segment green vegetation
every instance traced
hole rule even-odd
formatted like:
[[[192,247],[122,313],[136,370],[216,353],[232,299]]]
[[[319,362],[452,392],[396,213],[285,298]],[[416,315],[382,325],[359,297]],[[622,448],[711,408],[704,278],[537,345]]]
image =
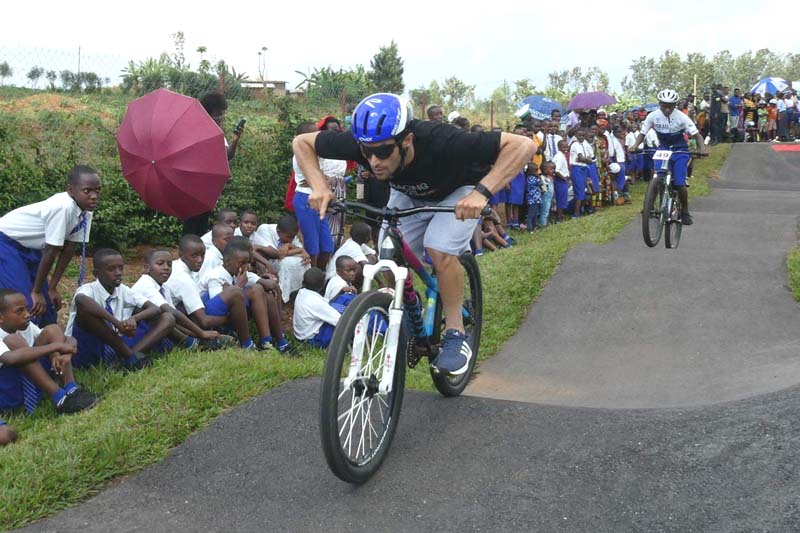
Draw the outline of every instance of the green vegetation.
[[[795,248],[788,254],[787,261],[787,267],[790,284],[790,286],[796,300],[800,301],[800,248]]]
[[[77,503],[116,477],[130,474],[164,458],[174,446],[227,410],[289,380],[321,374],[324,363],[324,352],[301,347],[299,358],[286,358],[271,352],[250,353],[239,350],[211,353],[176,352],[157,362],[153,368],[127,376],[104,368],[78,372],[78,382],[105,396],[101,404],[90,412],[58,418],[50,405],[43,405],[31,416],[13,416],[7,420],[21,435],[20,441],[0,450],[0,479],[4,480],[0,509],[0,529],[16,527]],[[480,359],[492,356],[519,326],[531,302],[536,300],[565,253],[574,245],[584,242],[604,243],[613,238],[623,226],[639,213],[644,186],[638,184],[633,190],[633,205],[603,209],[599,214],[546,228],[534,235],[520,234],[517,247],[480,258],[485,295],[483,334]],[[714,147],[711,158],[697,162],[691,193],[704,193],[703,178],[719,170],[728,146]],[[409,387],[432,391],[429,374],[422,364],[407,376]],[[800,271],[800,251],[793,256],[795,275]]]

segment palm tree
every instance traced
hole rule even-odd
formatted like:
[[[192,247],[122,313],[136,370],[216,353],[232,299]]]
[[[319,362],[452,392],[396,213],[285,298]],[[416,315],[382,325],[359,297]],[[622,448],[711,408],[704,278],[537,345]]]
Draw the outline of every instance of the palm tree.
[[[200,59],[202,63],[203,60],[203,54],[207,52],[207,47],[203,46],[200,46],[195,50],[200,54]]]

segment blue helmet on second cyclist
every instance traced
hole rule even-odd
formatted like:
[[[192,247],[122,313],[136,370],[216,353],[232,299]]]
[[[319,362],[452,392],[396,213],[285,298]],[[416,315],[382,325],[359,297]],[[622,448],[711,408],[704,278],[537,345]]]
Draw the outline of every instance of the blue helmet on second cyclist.
[[[413,119],[412,107],[404,97],[388,93],[376,93],[365,98],[357,105],[352,115],[351,131],[360,148],[365,159],[369,162],[376,177],[381,180],[387,180],[404,170],[407,150],[413,138],[406,140],[409,132],[408,127]]]
[[[669,115],[675,107],[679,99],[679,95],[675,90],[669,89],[663,89],[658,93],[657,98],[659,102],[661,111],[666,115]]]

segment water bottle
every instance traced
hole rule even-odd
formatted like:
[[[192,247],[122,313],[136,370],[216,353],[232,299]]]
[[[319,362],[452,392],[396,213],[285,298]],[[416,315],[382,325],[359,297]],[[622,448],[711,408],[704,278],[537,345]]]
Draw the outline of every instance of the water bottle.
[[[438,296],[437,292],[429,288],[426,291],[426,299],[424,313],[424,320],[425,334],[429,337],[433,335],[437,296]]]

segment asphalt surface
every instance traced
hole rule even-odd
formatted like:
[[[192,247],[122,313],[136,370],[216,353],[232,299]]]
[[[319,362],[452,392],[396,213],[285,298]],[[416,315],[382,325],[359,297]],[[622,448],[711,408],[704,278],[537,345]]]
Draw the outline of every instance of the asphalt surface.
[[[696,224],[686,230],[678,250],[646,249],[635,221],[613,243],[571,250],[516,335],[497,356],[481,365],[481,372],[464,397],[452,399],[408,391],[392,451],[377,476],[362,487],[349,486],[330,475],[321,453],[317,425],[319,380],[303,380],[282,386],[226,414],[176,448],[165,461],[114,485],[83,504],[30,527],[30,531],[467,531],[800,531],[800,376],[797,326],[800,310],[786,287],[785,254],[797,241],[797,212],[800,205],[800,154],[774,154],[764,146],[734,146],[716,192],[692,204]],[[598,285],[575,299],[569,291],[577,275]],[[773,174],[789,170],[795,180]]]

